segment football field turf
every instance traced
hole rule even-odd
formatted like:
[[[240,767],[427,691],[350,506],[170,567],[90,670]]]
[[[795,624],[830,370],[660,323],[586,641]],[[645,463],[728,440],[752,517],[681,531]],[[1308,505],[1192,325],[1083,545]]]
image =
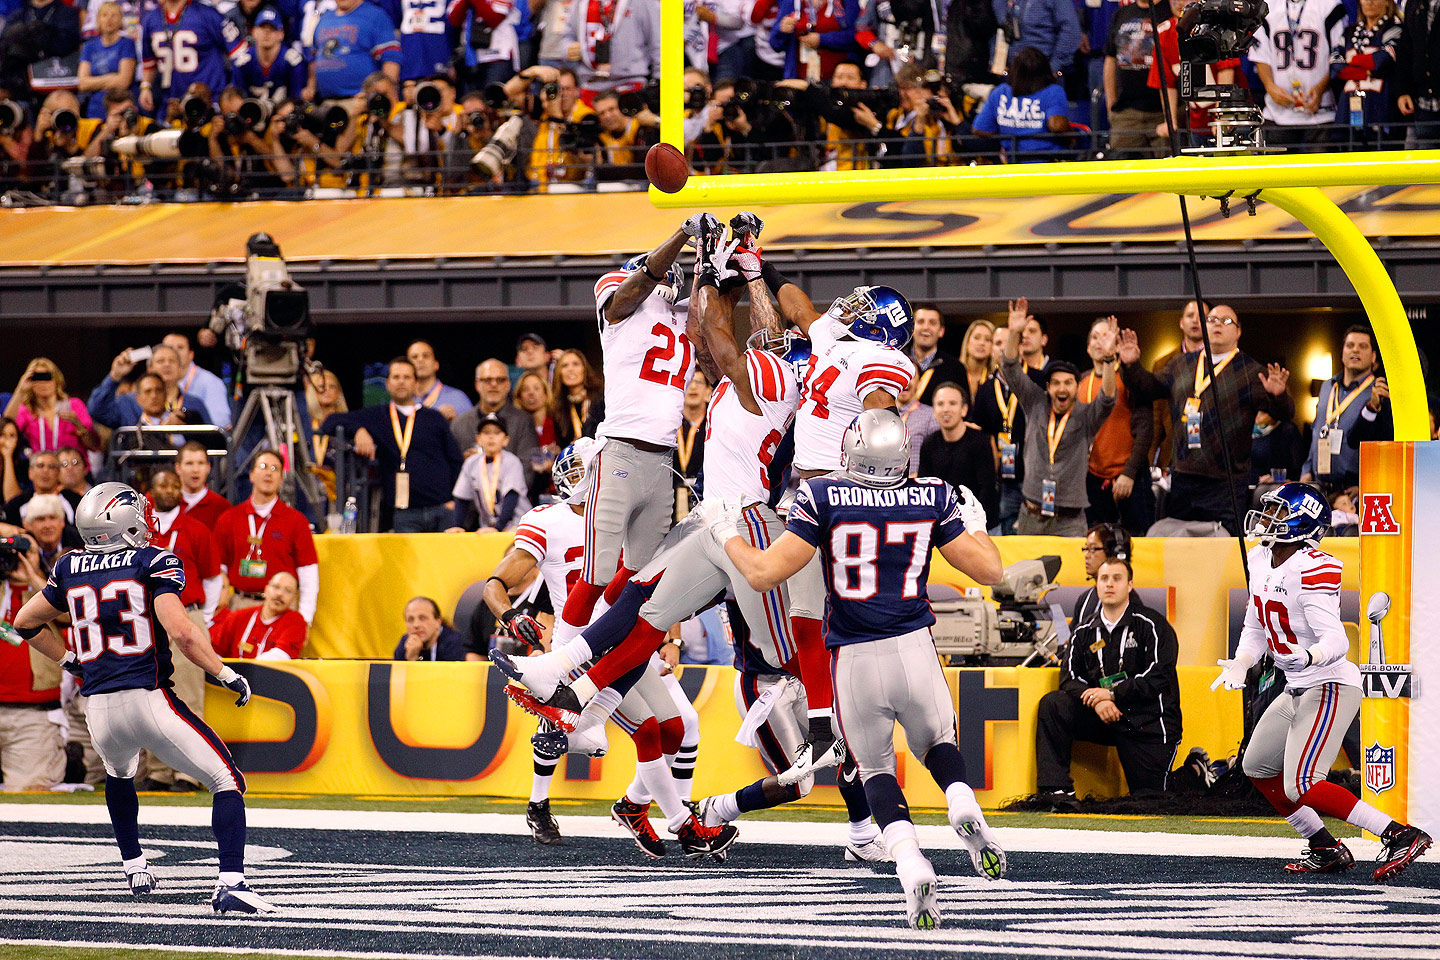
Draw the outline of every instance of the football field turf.
[[[719,960],[855,957],[1094,958],[1311,958],[1440,959],[1440,866],[1422,860],[1390,887],[1369,881],[1370,840],[1349,839],[1360,863],[1350,875],[1294,878],[1278,868],[1302,846],[1296,838],[1150,832],[1133,829],[1058,829],[1000,826],[1011,869],[1004,882],[980,880],[948,827],[923,824],[919,833],[939,872],[943,927],[924,933],[905,928],[901,892],[890,865],[845,864],[840,858],[844,829],[836,813],[812,813],[812,822],[744,821],[728,862],[686,861],[674,845],[662,861],[645,860],[616,826],[599,817],[559,815],[565,844],[551,849],[534,844],[517,814],[251,808],[247,875],[254,887],[285,911],[269,918],[213,918],[207,903],[216,865],[206,806],[187,803],[142,805],[142,839],[161,885],[154,897],[134,901],[124,887],[103,805],[21,803],[0,805],[0,956],[10,960],[169,960],[206,954],[244,956],[645,958]]]

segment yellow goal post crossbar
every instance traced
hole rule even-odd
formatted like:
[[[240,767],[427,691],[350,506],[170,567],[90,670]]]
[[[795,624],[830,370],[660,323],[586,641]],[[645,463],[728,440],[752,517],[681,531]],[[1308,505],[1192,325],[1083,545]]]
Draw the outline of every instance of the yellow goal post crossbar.
[[[819,203],[842,203],[988,199],[1064,195],[1161,193],[1206,196],[1259,194],[1306,226],[1330,251],[1349,279],[1367,313],[1385,363],[1393,407],[1396,440],[1430,440],[1425,390],[1415,339],[1394,283],[1363,234],[1319,187],[1440,184],[1440,150],[1173,158],[1144,160],[936,167],[831,172],[799,172],[691,177],[682,191],[669,195],[650,187],[651,202],[664,209]],[[661,140],[683,150],[684,88],[683,2],[662,0]]]

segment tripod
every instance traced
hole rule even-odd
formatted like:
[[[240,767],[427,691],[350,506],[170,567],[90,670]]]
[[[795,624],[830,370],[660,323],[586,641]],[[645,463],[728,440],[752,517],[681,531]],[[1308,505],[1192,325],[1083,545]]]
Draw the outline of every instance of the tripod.
[[[247,474],[258,455],[267,451],[279,454],[287,463],[291,475],[313,511],[320,509],[325,502],[325,496],[313,471],[313,460],[309,446],[305,441],[293,391],[288,388],[270,385],[253,385],[234,427],[235,451],[231,456],[230,491],[233,500],[237,478]],[[265,438],[241,459],[242,444],[258,417],[263,418]]]

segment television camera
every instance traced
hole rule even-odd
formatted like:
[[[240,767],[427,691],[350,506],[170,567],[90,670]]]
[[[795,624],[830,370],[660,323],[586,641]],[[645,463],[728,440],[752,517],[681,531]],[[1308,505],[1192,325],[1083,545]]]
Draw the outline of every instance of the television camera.
[[[937,621],[932,629],[938,653],[956,665],[976,666],[1053,665],[1059,662],[1061,649],[1069,640],[1069,625],[1058,604],[1044,602],[1061,567],[1061,558],[1055,554],[1014,562],[1003,571],[1001,583],[992,588],[990,600],[980,595],[979,591],[951,598],[938,596],[935,590],[930,601]]]

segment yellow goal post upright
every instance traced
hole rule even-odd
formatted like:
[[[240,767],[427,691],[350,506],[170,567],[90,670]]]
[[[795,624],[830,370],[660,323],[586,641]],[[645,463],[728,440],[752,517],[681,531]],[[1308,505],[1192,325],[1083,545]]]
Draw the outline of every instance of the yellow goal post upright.
[[[1425,388],[1415,339],[1394,283],[1363,234],[1320,187],[1440,184],[1440,150],[1190,157],[1144,160],[935,167],[829,172],[797,172],[691,177],[682,191],[668,195],[650,187],[650,198],[657,207],[707,209],[765,205],[995,199],[1063,195],[1166,193],[1191,196],[1256,195],[1295,218],[1326,246],[1351,282],[1365,310],[1384,360],[1392,398],[1396,446],[1430,440]],[[1410,785],[1407,733],[1413,726],[1409,699],[1370,697],[1361,712],[1365,743],[1388,738],[1396,752],[1390,759],[1399,789],[1373,790],[1368,768],[1366,796],[1393,816],[1404,820],[1408,795],[1415,795],[1423,778]],[[684,4],[679,0],[662,0],[661,139],[683,151]],[[1376,592],[1387,590],[1409,600],[1411,563],[1371,562],[1372,574],[1362,561],[1362,611]],[[1440,822],[1440,776],[1425,787],[1438,798],[1421,817],[1434,833]],[[1396,652],[1410,653],[1407,609]],[[1372,556],[1380,545],[1367,540],[1362,532],[1362,559]],[[1428,606],[1424,589],[1413,591],[1414,602]],[[1440,760],[1440,734],[1436,734],[1435,757]],[[1433,484],[1440,493],[1439,468]]]

